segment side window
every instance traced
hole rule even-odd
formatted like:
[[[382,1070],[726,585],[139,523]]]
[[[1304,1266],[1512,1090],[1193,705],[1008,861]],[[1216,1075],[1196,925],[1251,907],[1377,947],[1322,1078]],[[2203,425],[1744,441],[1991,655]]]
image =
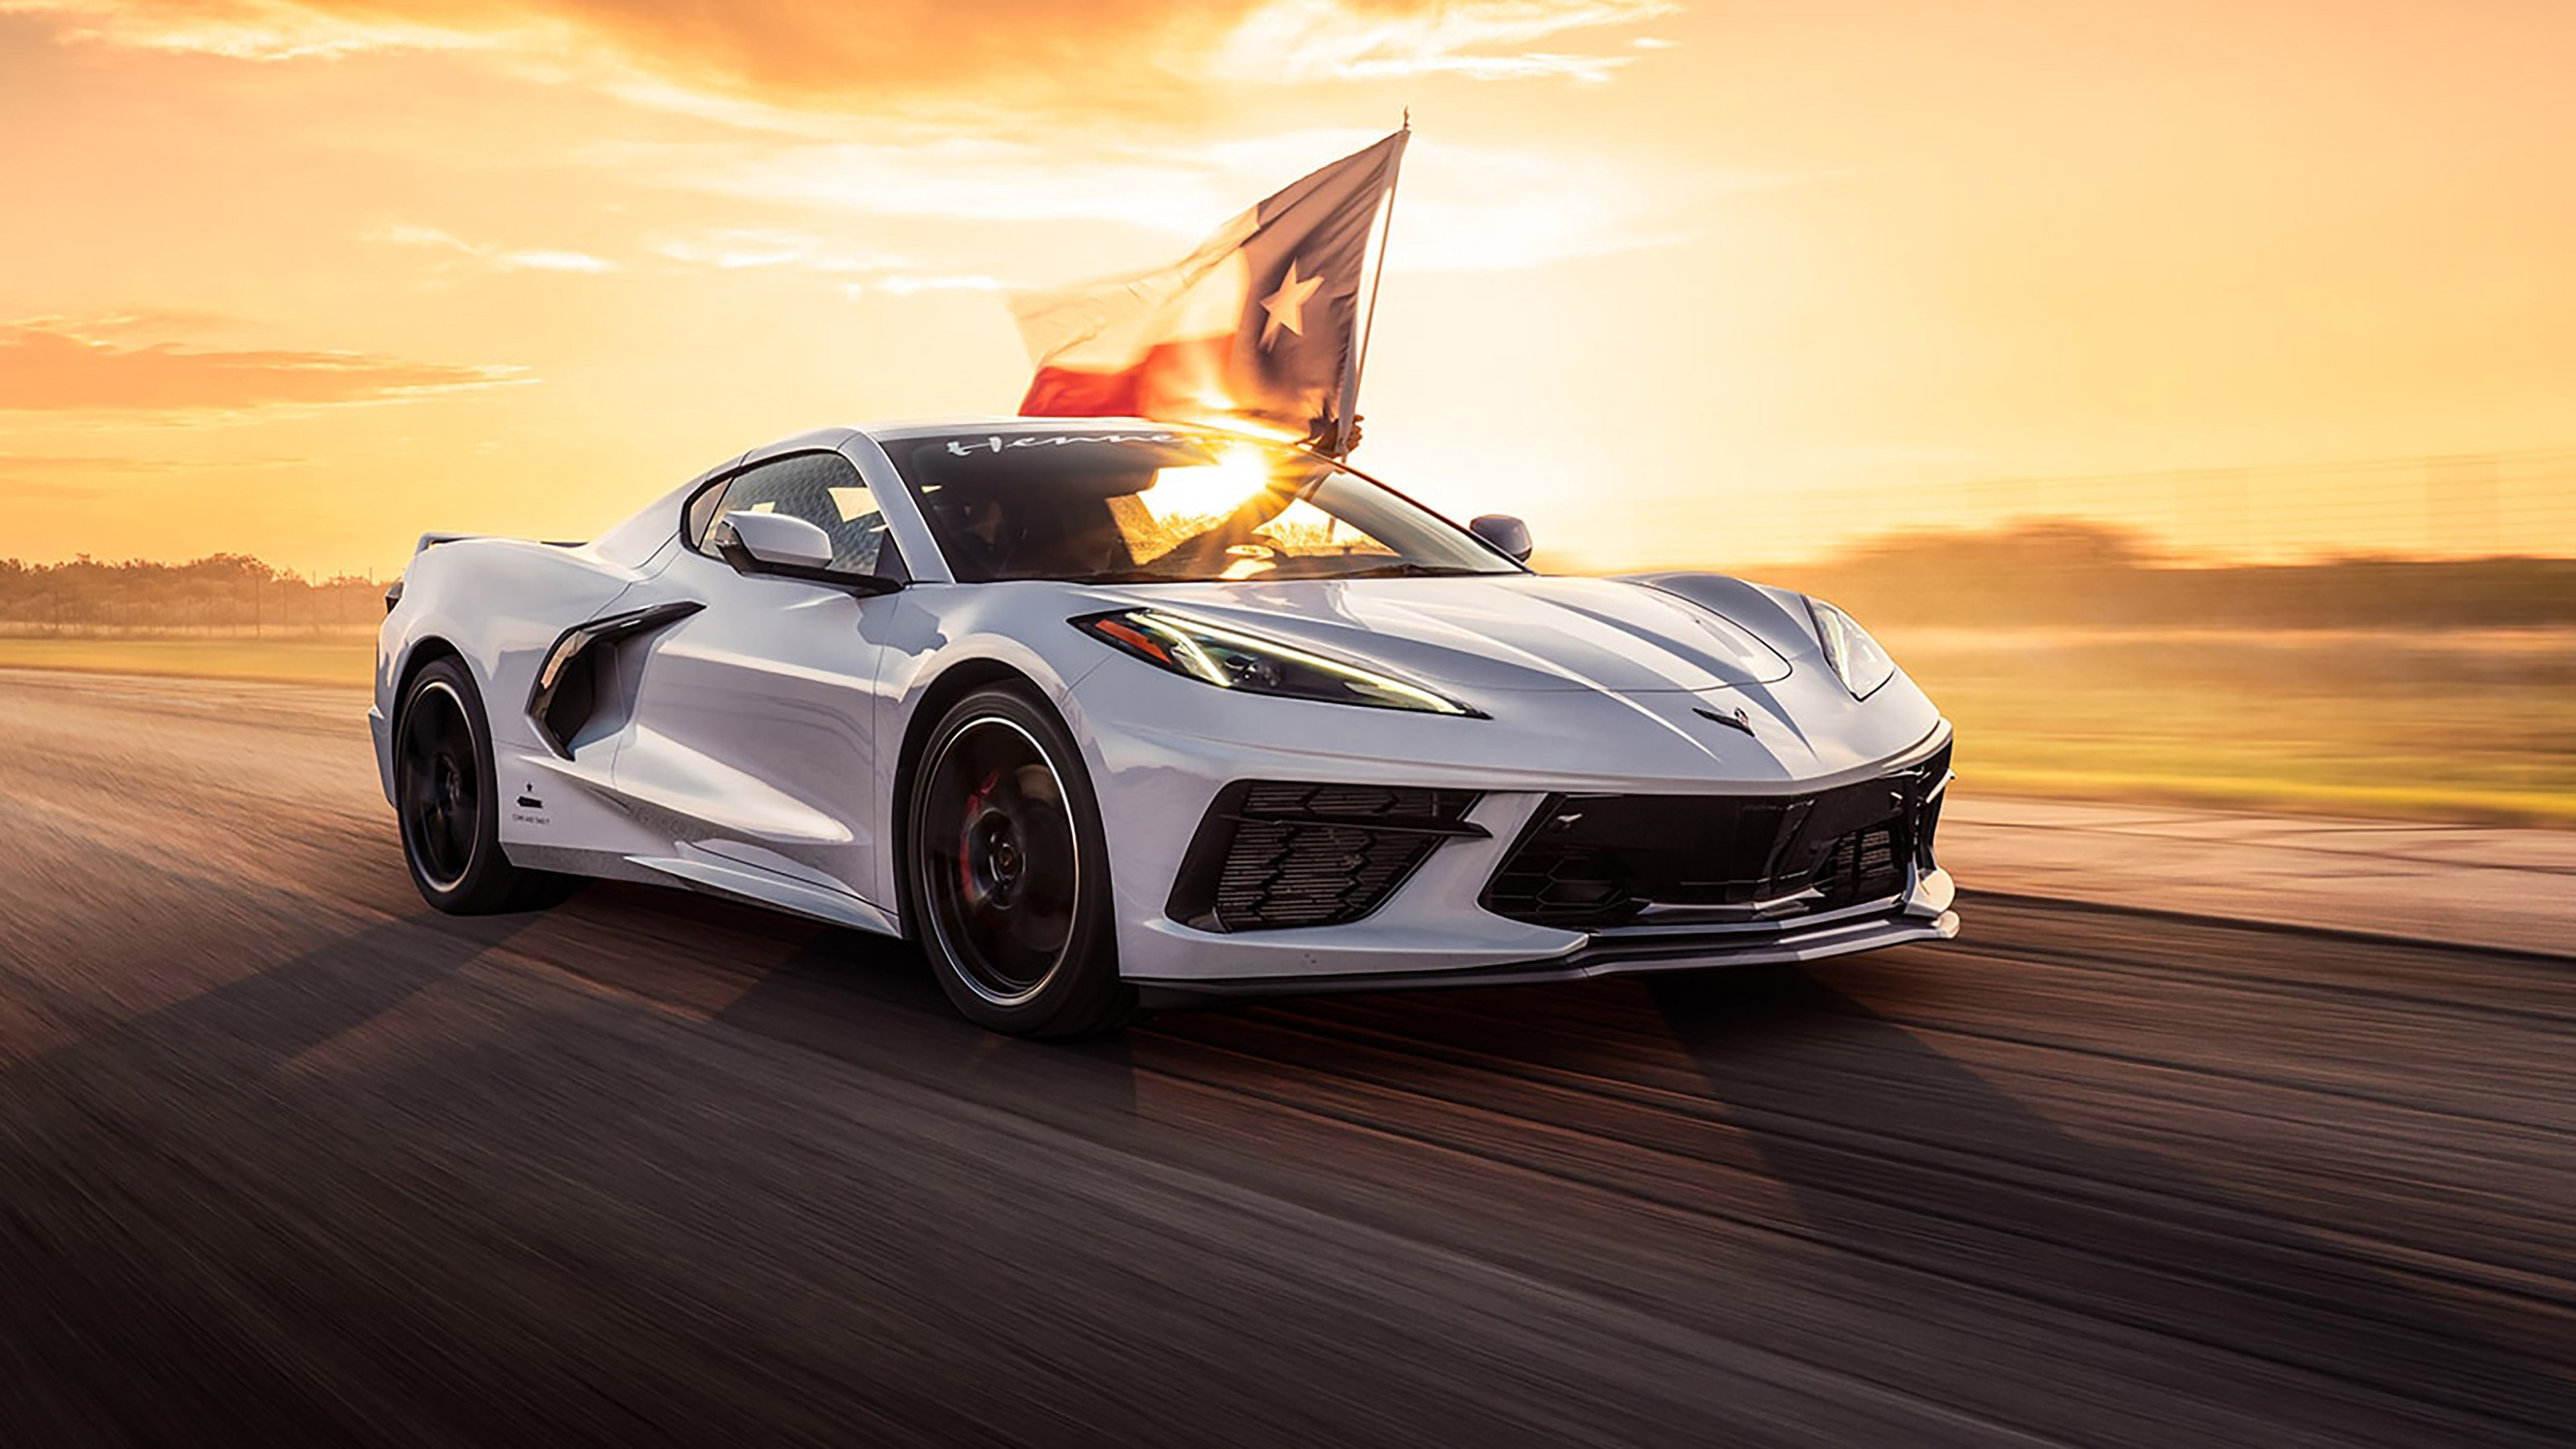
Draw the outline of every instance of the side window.
[[[693,496],[687,507],[684,538],[686,544],[692,551],[707,552],[705,541],[708,531],[719,514],[718,510],[730,485],[730,480],[720,480],[709,485]]]
[[[835,544],[834,571],[877,573],[880,552],[887,552],[885,523],[870,490],[846,458],[835,452],[801,453],[761,463],[712,488],[692,503],[689,517],[690,545],[706,553],[705,534],[717,519],[736,511],[785,513],[820,526]]]

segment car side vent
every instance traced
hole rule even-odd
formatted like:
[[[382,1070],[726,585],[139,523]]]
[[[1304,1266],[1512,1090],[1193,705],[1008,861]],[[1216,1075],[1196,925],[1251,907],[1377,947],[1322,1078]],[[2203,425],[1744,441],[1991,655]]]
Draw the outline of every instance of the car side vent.
[[[555,754],[570,759],[581,736],[600,716],[604,706],[623,697],[615,644],[665,628],[700,611],[705,606],[697,601],[677,601],[587,621],[561,633],[543,657],[528,699],[527,712],[541,739]]]
[[[1463,819],[1478,797],[1476,792],[1425,788],[1239,780],[1219,792],[1193,837],[1166,909],[1172,918],[1202,930],[1235,932],[1344,924],[1372,913],[1447,839],[1486,837],[1486,830]]]

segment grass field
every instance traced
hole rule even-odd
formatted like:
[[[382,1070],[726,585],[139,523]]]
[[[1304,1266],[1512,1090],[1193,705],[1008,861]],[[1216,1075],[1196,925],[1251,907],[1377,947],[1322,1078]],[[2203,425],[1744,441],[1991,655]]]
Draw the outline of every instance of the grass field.
[[[1884,641],[1959,727],[1956,768],[1977,793],[2106,798],[2159,798],[2326,813],[2480,822],[2576,825],[2576,630],[2148,633],[2101,631],[1882,632]]]
[[[375,633],[369,629],[266,638],[214,636],[19,636],[0,636],[0,667],[249,680],[368,688],[374,663]]]
[[[2576,826],[2576,630],[2183,632],[2031,630],[1881,632],[1886,644],[1959,726],[1958,770],[1975,793],[2101,799],[2159,798],[2330,814]],[[281,638],[0,638],[0,667],[27,667],[366,686],[373,657],[371,632]]]

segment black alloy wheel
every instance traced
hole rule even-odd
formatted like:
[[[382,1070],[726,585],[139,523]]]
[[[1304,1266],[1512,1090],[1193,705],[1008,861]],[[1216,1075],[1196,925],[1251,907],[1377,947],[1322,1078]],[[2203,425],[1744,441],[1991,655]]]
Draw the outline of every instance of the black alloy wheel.
[[[394,792],[405,856],[417,888],[429,904],[451,914],[477,914],[540,908],[562,899],[578,882],[576,878],[522,869],[508,862],[498,840],[499,816],[489,733],[478,688],[461,662],[449,656],[424,665],[408,683],[398,707],[394,740]]]
[[[1026,1035],[1071,1036],[1114,1028],[1134,1015],[1134,994],[1118,979],[1110,917],[1106,854],[1095,801],[1074,745],[1054,717],[1023,690],[998,686],[973,693],[950,710],[930,738],[912,782],[910,824],[912,898],[922,919],[919,934],[944,989],[963,1014],[993,1029]]]
[[[483,802],[470,727],[462,701],[448,680],[429,680],[415,692],[405,715],[397,773],[406,848],[423,885],[433,892],[453,892],[468,874],[479,840]]]

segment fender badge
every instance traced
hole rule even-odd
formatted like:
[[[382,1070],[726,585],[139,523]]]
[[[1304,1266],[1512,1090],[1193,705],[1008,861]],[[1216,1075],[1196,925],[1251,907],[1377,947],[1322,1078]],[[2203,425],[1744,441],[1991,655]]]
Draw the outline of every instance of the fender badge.
[[[1754,731],[1747,713],[1742,707],[1736,708],[1732,714],[1721,714],[1706,708],[1694,706],[1693,712],[1707,719],[1752,735]]]

